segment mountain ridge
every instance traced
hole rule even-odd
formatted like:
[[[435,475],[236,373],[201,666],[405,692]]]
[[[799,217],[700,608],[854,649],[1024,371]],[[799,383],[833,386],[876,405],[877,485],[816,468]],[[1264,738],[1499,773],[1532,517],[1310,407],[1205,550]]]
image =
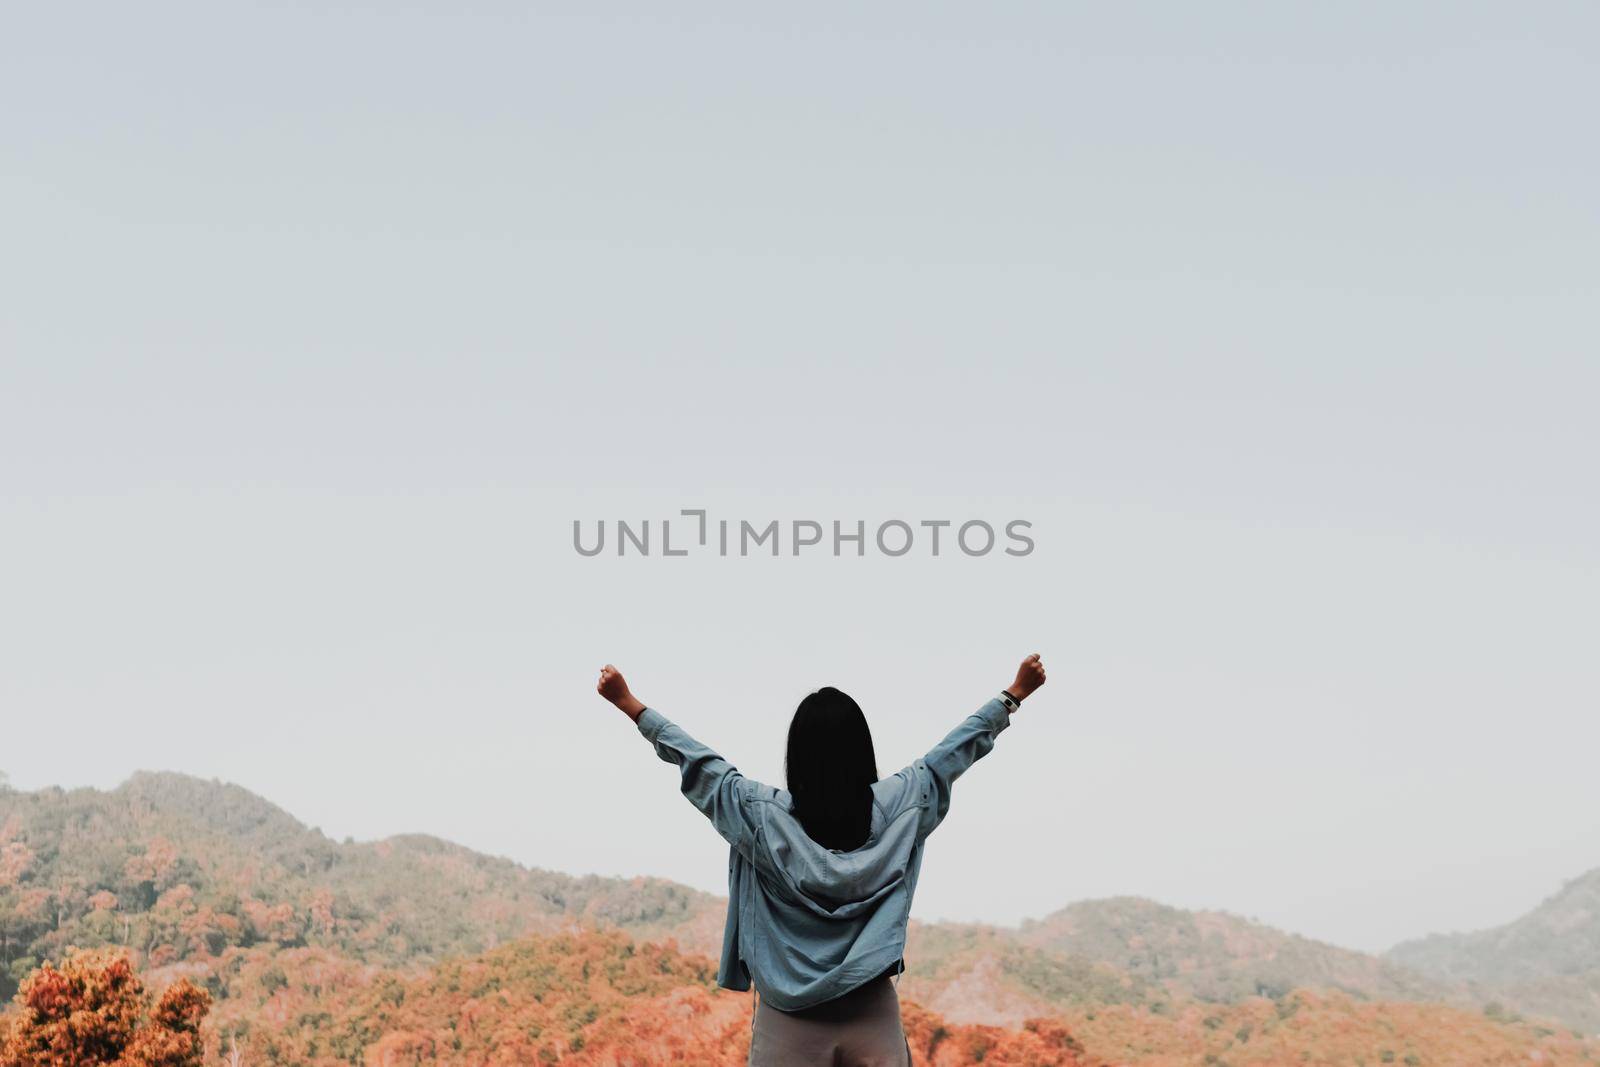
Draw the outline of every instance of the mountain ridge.
[[[547,935],[585,926],[618,929],[642,941],[672,941],[687,951],[716,958],[726,898],[658,878],[567,874],[481,853],[433,835],[406,833],[369,841],[337,841],[238,784],[170,771],[138,771],[114,789],[0,790],[0,993],[8,996],[26,966],[71,947],[128,945],[158,964],[213,956],[227,946],[326,947],[360,961],[387,966],[421,966],[484,951],[528,935]],[[1478,1007],[1490,1002],[1592,1028],[1587,996],[1600,981],[1535,963],[1512,984],[1485,979],[1485,965],[1448,964],[1439,953],[1467,951],[1489,935],[1433,935],[1379,957],[1331,945],[1221,911],[1188,911],[1141,897],[1125,896],[1075,902],[1014,927],[977,923],[911,922],[904,989],[956,1023],[1017,1023],[1029,1015],[1109,1004],[1150,1011],[1175,1002],[1238,1003],[1253,997],[1280,999],[1296,989],[1323,989],[1367,1001],[1435,1001]],[[1562,888],[1543,908],[1596,877],[1593,871]],[[1583,922],[1586,906],[1561,912],[1562,922]]]

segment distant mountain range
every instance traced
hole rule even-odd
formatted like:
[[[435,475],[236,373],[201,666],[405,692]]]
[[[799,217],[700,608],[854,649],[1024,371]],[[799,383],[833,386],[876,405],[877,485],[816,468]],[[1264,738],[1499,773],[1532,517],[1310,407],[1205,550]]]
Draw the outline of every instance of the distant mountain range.
[[[525,940],[616,930],[636,942],[672,942],[690,958],[715,957],[725,899],[660,879],[575,876],[520,866],[429,837],[410,835],[369,843],[336,843],[241,787],[174,774],[139,773],[115,790],[0,791],[0,996],[8,997],[33,966],[77,948],[126,947],[147,967],[209,975],[219,993],[237,993],[235,1009],[281,984],[298,988],[307,959],[348,974],[388,973],[421,983],[447,961],[476,957]],[[1353,1032],[1387,1033],[1397,1025],[1391,1004],[1447,1005],[1457,1033],[1474,1017],[1514,1048],[1559,1037],[1551,1027],[1518,1029],[1517,1013],[1548,1018],[1588,1034],[1600,1032],[1600,870],[1575,880],[1529,915],[1495,931],[1423,938],[1378,957],[1318,942],[1220,912],[1190,912],[1131,897],[1081,902],[1019,927],[913,922],[901,995],[958,1026],[1015,1025],[1044,1015],[1078,1021],[1075,1030],[1108,1031],[1108,1041],[1189,1016],[1231,1028],[1226,1062],[1249,1062],[1238,1046],[1292,1004],[1340,1014]],[[1260,1016],[1259,1004],[1277,1004],[1279,1013]],[[619,950],[607,942],[591,950],[612,956]],[[225,1006],[218,1018],[239,1018]]]
[[[1139,898],[1128,897],[1080,902],[1016,929],[948,924],[914,926],[908,951],[917,962],[907,980],[925,1002],[958,1019],[1007,1017],[973,1000],[972,973],[984,970],[1007,989],[995,1001],[1055,1008],[1087,1003],[1155,1004],[1176,999],[1232,1004],[1253,996],[1280,998],[1297,989],[1335,990],[1365,1000],[1461,1001],[1453,987],[1383,959],[1290,934],[1222,912],[1182,910]],[[929,987],[939,975],[959,979],[957,997]]]

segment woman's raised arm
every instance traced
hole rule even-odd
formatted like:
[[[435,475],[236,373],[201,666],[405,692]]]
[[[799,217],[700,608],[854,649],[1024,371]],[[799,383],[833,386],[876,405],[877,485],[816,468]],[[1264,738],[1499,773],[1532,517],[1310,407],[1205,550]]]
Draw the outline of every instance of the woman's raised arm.
[[[646,705],[633,696],[620,672],[609,663],[601,671],[597,691],[632,719],[643,736],[650,741],[663,761],[677,764],[681,773],[681,793],[708,818],[721,836],[737,849],[747,850],[756,840],[757,813],[751,799],[756,791],[769,788],[746,778],[730,763],[708,747],[699,742],[657,710]]]
[[[924,810],[919,831],[922,836],[931,833],[947,814],[954,783],[970,766],[993,748],[997,734],[1007,727],[1013,708],[997,695],[966,718],[919,761],[925,773],[922,785]],[[1023,660],[1013,681],[1003,691],[1016,707],[1045,682],[1045,676],[1040,657],[1036,652]]]

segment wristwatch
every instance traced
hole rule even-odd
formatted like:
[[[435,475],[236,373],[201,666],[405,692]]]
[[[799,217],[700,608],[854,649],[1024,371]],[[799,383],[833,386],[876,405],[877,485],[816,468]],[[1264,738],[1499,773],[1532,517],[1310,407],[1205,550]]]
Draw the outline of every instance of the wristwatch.
[[[1020,707],[1020,702],[1007,691],[1003,689],[998,696],[1001,701],[1007,708],[1009,712],[1013,712]]]

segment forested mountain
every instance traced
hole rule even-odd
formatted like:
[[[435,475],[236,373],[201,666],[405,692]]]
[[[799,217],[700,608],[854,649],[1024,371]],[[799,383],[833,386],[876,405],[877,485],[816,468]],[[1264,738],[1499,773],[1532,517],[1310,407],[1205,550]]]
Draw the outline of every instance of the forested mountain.
[[[663,880],[574,876],[520,866],[429,837],[412,835],[371,843],[337,843],[240,787],[174,774],[139,773],[109,793],[90,789],[0,792],[0,996],[10,997],[22,975],[44,958],[58,958],[67,947],[127,946],[158,964],[217,955],[228,946],[329,947],[364,963],[419,964],[483,950],[530,933],[562,931],[577,922],[620,928],[640,938],[677,937],[685,947],[703,951],[720,936],[723,899]]]
[[[1012,929],[975,924],[913,922],[909,927],[906,955],[908,969],[901,981],[902,991],[956,1021],[1016,1024],[1031,1016],[1055,1013],[1074,1006],[1120,1004],[1146,1006],[1170,999],[1163,988],[1123,970],[1085,957],[1021,943]]]
[[[1556,975],[1577,975],[1600,967],[1600,868],[1567,882],[1561,889],[1524,916],[1502,926],[1478,932],[1433,935],[1399,944],[1389,952],[1390,958],[1421,971],[1452,979],[1486,982],[1531,980]]]
[[[1446,998],[1451,990],[1396,964],[1362,953],[1287,933],[1220,911],[1186,911],[1140,898],[1124,897],[1074,903],[1044,918],[1024,922],[1016,937],[1030,947],[1074,955],[1118,968],[1135,977],[1205,1001],[1230,1002],[1254,995],[1278,997],[1300,987],[1341,991],[1363,999],[1409,1000]]]
[[[412,965],[477,952],[531,933],[556,933],[576,922],[622,929],[643,940],[671,937],[688,950],[714,955],[719,946],[724,899],[662,880],[580,877],[524,867],[425,836],[403,836],[372,843],[337,843],[241,787],[174,774],[139,773],[113,791],[51,789],[0,794],[0,939],[6,996],[27,969],[69,946],[132,946],[157,964],[216,955],[228,946],[330,947],[358,961]],[[1017,929],[969,924],[914,924],[908,949],[910,991],[961,1021],[1014,1022],[1029,1014],[1080,1004],[1142,1004],[1185,997],[1223,1001],[1308,987],[1338,989],[1366,999],[1439,997],[1440,987],[1369,956],[1320,944],[1217,913],[1191,913],[1137,899],[1080,903]]]
[[[1156,1008],[1183,1002],[1236,1003],[1251,997],[1281,998],[1295,989],[1338,992],[1363,1001],[1438,1001],[1477,1006],[1459,984],[1435,980],[1377,957],[1300,937],[1220,912],[1189,912],[1134,897],[1082,902],[1016,928],[948,923],[911,925],[905,988],[952,1019],[1014,1022],[1034,1013],[1067,1011],[1088,1005],[1121,1005]]]
[[[1500,927],[1477,932],[1435,935],[1399,944],[1387,956],[1397,963],[1444,981],[1465,983],[1482,999],[1499,1001],[1506,1009],[1555,1016],[1590,1033],[1600,1034],[1600,868],[1572,880],[1526,915]]]
[[[424,836],[339,844],[242,788],[180,775],[140,773],[115,790],[0,791],[0,991],[8,995],[39,963],[94,949],[126,953],[155,988],[187,976],[216,999],[206,1033],[215,1058],[225,1035],[246,1042],[250,1064],[350,1064],[517,1063],[530,1049],[561,1062],[734,1063],[748,1036],[748,998],[713,989],[725,899],[661,880],[581,877],[527,868]],[[1297,1062],[1460,1063],[1452,1035],[1472,1034],[1473,1047],[1505,1049],[1506,1062],[1600,1062],[1600,1051],[1563,1030],[1526,1023],[1476,997],[1496,965],[1492,958],[1457,972],[1433,960],[1450,956],[1452,939],[1428,939],[1386,961],[1300,938],[1220,913],[1190,913],[1134,898],[1081,903],[1019,927],[913,922],[901,988],[908,1025],[925,1042],[918,1063],[1190,1063],[1267,1063],[1291,1048]],[[1517,973],[1528,998],[1501,1002],[1533,1015],[1543,968],[1583,962],[1585,950],[1561,939],[1591,914],[1592,878],[1549,901],[1521,934],[1482,942],[1537,959]],[[1398,964],[1410,950],[1437,978],[1425,979]],[[1448,999],[1455,1007],[1401,1002]],[[1346,1058],[1316,1059],[1336,1046]]]
[[[241,788],[180,775],[140,773],[116,790],[0,791],[0,936],[10,993],[40,962],[95,951],[128,954],[157,988],[188,977],[215,998],[206,1026],[207,1063],[315,1067],[417,1064],[742,1064],[748,1040],[750,997],[716,989],[710,951],[719,945],[725,900],[658,879],[578,877],[522,867],[428,837],[405,836],[374,843],[336,843]],[[954,1024],[906,1000],[906,1023],[920,1064],[1073,1065],[1089,1062],[1061,1025],[1040,1019],[1020,1029]],[[0,1039],[21,1017],[0,1012]]]

